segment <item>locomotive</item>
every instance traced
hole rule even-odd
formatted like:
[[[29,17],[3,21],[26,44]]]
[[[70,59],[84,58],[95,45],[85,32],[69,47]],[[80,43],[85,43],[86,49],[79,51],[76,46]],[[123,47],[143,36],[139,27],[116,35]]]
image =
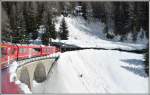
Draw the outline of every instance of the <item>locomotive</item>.
[[[54,53],[59,52],[59,48],[58,48],[54,46],[47,46],[31,45],[24,45],[8,44],[0,44],[1,52],[0,61],[1,69],[6,68],[9,64],[12,61],[17,60],[21,60],[34,57],[44,56],[49,55]]]

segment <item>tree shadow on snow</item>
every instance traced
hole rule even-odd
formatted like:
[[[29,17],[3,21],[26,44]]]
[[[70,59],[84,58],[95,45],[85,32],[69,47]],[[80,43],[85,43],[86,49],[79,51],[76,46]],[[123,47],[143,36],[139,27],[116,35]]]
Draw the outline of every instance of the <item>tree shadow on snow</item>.
[[[148,77],[144,70],[144,62],[143,64],[144,61],[136,59],[129,59],[125,60],[120,60],[129,64],[126,66],[120,66],[123,68],[133,73],[142,77]]]
[[[134,65],[137,66],[141,65],[142,66],[145,64],[143,63],[144,61],[137,59],[126,59],[124,60],[120,60],[127,63],[130,65]]]

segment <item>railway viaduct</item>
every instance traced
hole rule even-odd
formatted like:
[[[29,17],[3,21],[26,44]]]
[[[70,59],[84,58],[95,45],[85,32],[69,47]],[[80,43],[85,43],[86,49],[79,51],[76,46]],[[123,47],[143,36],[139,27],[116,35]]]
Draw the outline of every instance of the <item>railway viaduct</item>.
[[[10,78],[11,74],[8,72],[10,72],[8,68],[4,69],[0,72],[2,72],[2,93],[7,94],[22,94],[24,93],[21,88],[20,88],[18,84],[17,84],[14,82],[18,80],[21,81],[23,83],[25,83],[32,92],[33,84],[33,80],[37,81],[38,82],[42,82],[46,80],[48,74],[53,66],[54,65],[55,65],[59,57],[59,54],[54,54],[56,55],[51,55],[39,57],[32,58],[23,60],[17,61],[18,67],[17,65],[17,69],[14,70],[16,74],[16,75],[13,79],[15,80],[12,82],[10,82]]]
[[[49,72],[53,66],[56,62],[58,58],[58,56],[52,57],[47,56],[43,57],[39,57],[25,60],[17,62],[20,64],[17,69],[16,71],[16,75],[17,75],[16,79],[21,81],[23,83],[27,84],[31,91],[32,91],[33,84],[32,86],[33,79],[34,80],[38,82],[42,82],[45,81]]]

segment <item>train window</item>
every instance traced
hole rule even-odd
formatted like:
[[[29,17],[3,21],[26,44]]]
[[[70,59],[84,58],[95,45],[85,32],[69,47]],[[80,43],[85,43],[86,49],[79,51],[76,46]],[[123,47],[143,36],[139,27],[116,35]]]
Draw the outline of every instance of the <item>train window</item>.
[[[44,51],[45,53],[48,52],[48,48],[45,48]]]
[[[48,51],[47,47],[45,52],[49,52]]]
[[[12,48],[10,52],[10,54],[15,54],[15,50],[16,52],[15,48]]]
[[[34,48],[35,51],[40,52],[42,50],[39,48]]]
[[[7,54],[7,48],[3,48],[2,46],[1,51],[2,56],[0,57],[5,57]]]
[[[24,48],[19,48],[19,53],[25,53],[26,52]]]

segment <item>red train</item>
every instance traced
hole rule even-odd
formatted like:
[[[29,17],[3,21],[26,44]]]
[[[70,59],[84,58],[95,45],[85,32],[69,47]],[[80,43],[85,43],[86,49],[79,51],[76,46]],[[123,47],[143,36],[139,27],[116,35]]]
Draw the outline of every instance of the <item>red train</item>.
[[[59,52],[59,48],[57,48],[54,46],[34,46],[20,45],[4,44],[0,44],[1,52],[0,62],[1,68],[3,68],[7,67],[10,62],[14,60],[19,60],[28,58],[40,56],[44,56],[49,55],[54,53]]]

